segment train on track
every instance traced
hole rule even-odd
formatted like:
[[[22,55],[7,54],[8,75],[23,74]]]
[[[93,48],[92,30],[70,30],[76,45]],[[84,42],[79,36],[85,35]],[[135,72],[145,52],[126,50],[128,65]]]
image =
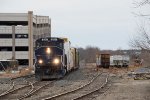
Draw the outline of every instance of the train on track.
[[[72,71],[70,70],[78,69],[79,67],[79,53],[77,49],[71,47],[71,43],[68,39],[68,38],[49,37],[48,37],[44,38],[41,38],[36,40],[35,45],[36,45],[35,50],[35,78],[38,80],[53,78],[60,78],[65,76],[67,72]]]

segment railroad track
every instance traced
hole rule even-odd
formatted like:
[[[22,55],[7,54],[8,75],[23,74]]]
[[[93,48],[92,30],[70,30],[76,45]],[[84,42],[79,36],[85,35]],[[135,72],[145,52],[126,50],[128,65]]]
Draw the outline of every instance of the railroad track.
[[[52,82],[42,82],[32,81],[35,79],[32,79],[34,75],[28,75],[26,76],[18,77],[10,79],[10,88],[2,93],[0,95],[0,99],[11,98],[17,99],[20,100],[26,98],[30,96],[39,90],[50,84]],[[21,81],[22,81],[21,84],[18,82]],[[18,86],[18,85],[22,85],[19,87]],[[24,82],[26,83],[23,83]]]
[[[73,99],[71,100],[82,100],[83,98],[93,94],[93,93],[97,92],[101,89],[105,87],[105,86],[108,82],[109,75],[107,75],[107,76],[104,83],[98,88],[92,91],[90,91],[90,92],[80,96]],[[105,90],[105,92],[106,92],[106,91]]]
[[[28,80],[34,76],[35,75],[28,75],[20,77],[19,77],[8,79],[10,80],[3,83],[1,84],[10,84],[10,85],[7,90],[2,92],[0,95],[0,97],[4,96],[5,95],[11,91],[15,90],[16,89],[17,91],[17,85],[25,85],[29,84],[28,81]],[[9,87],[10,87],[10,88],[9,89]]]
[[[103,79],[104,82],[100,84],[96,84],[98,85],[100,85],[95,87],[97,88],[94,88],[94,86],[97,82],[98,81],[100,77],[98,76],[100,76],[104,73],[101,73],[99,74],[89,82],[86,84],[76,89],[69,91],[58,94],[47,98],[41,100],[66,100],[64,99],[69,100],[77,100],[83,98],[85,96],[89,95],[95,91],[99,91],[97,90],[103,87],[107,84],[108,80],[108,74],[106,78],[106,74],[104,79],[104,76]]]
[[[13,89],[14,85],[7,91],[3,93],[0,95],[0,99],[9,99],[7,98],[12,99],[14,99],[21,100],[28,97],[32,95],[36,92],[43,88],[52,83],[52,81],[48,82],[38,82],[36,81],[32,83],[30,81],[29,84],[15,89],[14,88]],[[25,92],[22,92],[23,91]]]
[[[29,84],[21,87],[15,88],[15,83],[13,81],[12,87],[9,87],[11,88],[1,94],[0,95],[0,99],[7,98],[12,96],[9,96],[15,92],[20,91],[18,90],[24,89],[28,87],[30,87],[37,82],[30,83],[29,81]],[[6,97],[6,96],[7,96],[8,97]]]
[[[28,97],[32,95],[41,89],[51,84],[53,81],[49,81],[51,82],[46,82],[42,83],[44,82],[39,82],[38,84],[34,85],[32,85],[32,87],[30,91],[24,95],[18,98],[18,100],[21,100]],[[42,84],[42,85],[39,84],[43,83]],[[44,85],[43,86],[43,84],[44,84]]]

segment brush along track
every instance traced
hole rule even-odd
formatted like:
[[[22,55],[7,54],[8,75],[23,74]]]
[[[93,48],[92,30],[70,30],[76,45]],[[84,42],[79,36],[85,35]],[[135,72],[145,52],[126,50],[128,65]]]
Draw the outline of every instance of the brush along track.
[[[20,100],[28,97],[32,95],[39,90],[52,83],[51,81],[49,82],[35,82],[31,83],[30,81],[29,85],[26,85],[22,87],[15,89],[11,89],[13,90],[8,91],[1,95],[0,99],[8,99],[6,98],[11,99],[16,99]]]
[[[21,81],[26,79],[29,78],[34,77],[34,74],[30,74],[30,75],[19,76],[11,78],[3,78],[0,82],[0,84],[9,84],[13,82],[11,81],[16,81],[17,79],[17,82],[20,78]]]
[[[106,75],[105,74],[105,78],[103,74],[104,73],[101,73],[99,74],[95,77],[88,83],[76,89],[69,91],[58,94],[44,99],[42,100],[66,100],[64,99],[69,100],[71,100],[76,99],[76,98],[81,96],[82,94],[82,96],[90,92],[91,90],[92,92],[96,85],[97,87],[96,88],[100,86],[101,84],[106,83],[103,81],[107,81],[104,79],[106,79]],[[102,81],[104,82],[100,82],[100,80]]]

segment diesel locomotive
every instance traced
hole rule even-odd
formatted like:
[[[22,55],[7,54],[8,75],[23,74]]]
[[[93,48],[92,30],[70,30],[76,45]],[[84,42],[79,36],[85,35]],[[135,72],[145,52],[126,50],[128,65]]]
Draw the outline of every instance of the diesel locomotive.
[[[60,78],[65,76],[67,72],[72,71],[70,70],[78,69],[79,67],[79,54],[76,48],[71,48],[71,44],[69,40],[66,38],[51,37],[47,37],[45,38],[40,38],[36,40],[35,45],[36,45],[35,50],[35,78],[38,80],[54,78]]]

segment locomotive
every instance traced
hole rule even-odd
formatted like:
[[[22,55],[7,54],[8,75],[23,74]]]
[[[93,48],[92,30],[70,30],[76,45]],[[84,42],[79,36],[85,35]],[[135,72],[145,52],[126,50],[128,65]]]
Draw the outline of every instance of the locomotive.
[[[36,45],[35,50],[35,78],[38,80],[54,78],[61,78],[65,76],[67,72],[72,71],[70,70],[78,69],[79,67],[79,54],[76,48],[71,48],[71,44],[69,40],[66,38],[51,37],[47,37],[45,38],[40,38],[36,40],[35,45]]]

